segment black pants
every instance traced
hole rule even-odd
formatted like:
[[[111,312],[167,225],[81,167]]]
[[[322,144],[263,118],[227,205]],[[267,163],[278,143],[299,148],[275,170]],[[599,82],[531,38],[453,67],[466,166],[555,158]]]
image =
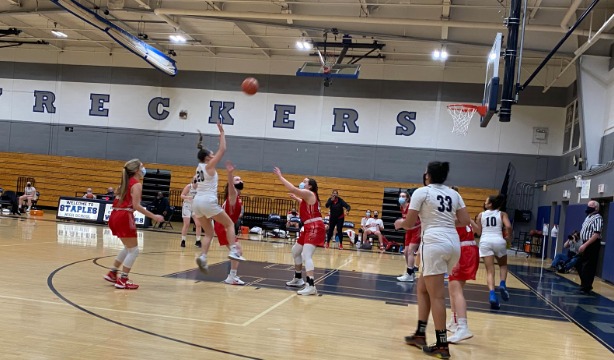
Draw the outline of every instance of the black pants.
[[[590,292],[593,288],[592,286],[596,272],[599,257],[600,245],[600,241],[598,240],[587,248],[578,262],[577,267],[581,280],[581,290],[586,292]]]
[[[242,225],[242,218],[239,218],[237,222],[235,224],[235,234],[238,234],[239,233],[239,229]]]
[[[337,234],[339,238],[339,244],[342,244],[343,238],[343,230],[344,218],[340,218],[334,219],[330,218],[332,219],[329,219],[329,227],[327,235],[327,243],[329,243],[333,235],[333,233],[336,226],[337,229]]]

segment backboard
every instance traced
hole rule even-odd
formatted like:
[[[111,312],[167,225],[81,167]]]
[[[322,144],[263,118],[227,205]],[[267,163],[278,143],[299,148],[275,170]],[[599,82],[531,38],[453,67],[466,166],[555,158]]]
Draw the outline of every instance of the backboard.
[[[485,84],[482,102],[482,106],[486,106],[487,110],[486,114],[481,118],[480,127],[486,127],[492,117],[497,112],[499,85],[499,66],[501,51],[502,33],[497,33],[493,46],[488,56],[486,71]]]
[[[360,68],[360,64],[337,64],[331,67],[329,75],[325,73],[321,63],[317,62],[307,62],[296,72],[296,76],[318,77],[329,78],[340,78],[357,79],[359,75]]]

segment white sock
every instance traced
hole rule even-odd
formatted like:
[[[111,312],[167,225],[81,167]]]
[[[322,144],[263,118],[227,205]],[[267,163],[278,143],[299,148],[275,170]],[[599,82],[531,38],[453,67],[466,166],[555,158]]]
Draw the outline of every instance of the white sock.
[[[465,318],[458,318],[458,327],[461,328],[467,328],[467,319]]]
[[[230,252],[235,252],[237,251],[236,246],[237,245],[233,245],[231,246],[230,247]]]
[[[196,241],[201,241],[201,236],[197,236],[196,239]]]
[[[230,270],[229,277],[232,277],[233,278],[237,276],[237,270]]]
[[[453,324],[458,324],[457,312],[456,314],[456,312],[452,312],[451,315],[451,319]]]
[[[185,241],[186,240],[186,236],[182,236],[182,241]]]
[[[200,255],[200,259],[201,257],[204,261],[205,260],[207,259],[207,255],[203,253],[203,254]]]

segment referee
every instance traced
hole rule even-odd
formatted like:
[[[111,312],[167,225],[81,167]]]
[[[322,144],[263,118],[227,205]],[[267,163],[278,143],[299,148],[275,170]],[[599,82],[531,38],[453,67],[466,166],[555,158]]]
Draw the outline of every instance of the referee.
[[[596,273],[601,243],[601,235],[603,223],[602,216],[598,213],[599,209],[599,203],[595,201],[590,201],[585,211],[588,215],[584,221],[580,233],[580,238],[584,244],[578,250],[581,256],[577,266],[581,280],[581,287],[580,291],[582,295],[589,295],[591,290],[594,279]]]

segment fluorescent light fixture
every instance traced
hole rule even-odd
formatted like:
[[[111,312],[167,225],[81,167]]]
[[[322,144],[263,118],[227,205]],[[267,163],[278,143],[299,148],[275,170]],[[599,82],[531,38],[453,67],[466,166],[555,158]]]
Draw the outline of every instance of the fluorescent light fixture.
[[[448,53],[444,50],[445,51],[441,51],[441,59],[444,60],[448,58]]]
[[[439,59],[441,55],[439,50],[435,50],[432,55],[434,59]]]
[[[54,30],[52,30],[51,33],[55,36],[59,38],[67,38],[68,36],[62,32]]]
[[[489,59],[491,60],[495,60],[496,58],[496,54],[493,52],[489,54]]]
[[[183,36],[179,35],[170,35],[169,37],[172,42],[177,43],[185,43],[186,41],[186,40]]]
[[[296,43],[296,47],[299,49],[304,49],[305,47],[303,42],[301,41],[297,41]]]
[[[312,44],[306,41],[303,42],[304,49],[309,50],[312,48]]]

